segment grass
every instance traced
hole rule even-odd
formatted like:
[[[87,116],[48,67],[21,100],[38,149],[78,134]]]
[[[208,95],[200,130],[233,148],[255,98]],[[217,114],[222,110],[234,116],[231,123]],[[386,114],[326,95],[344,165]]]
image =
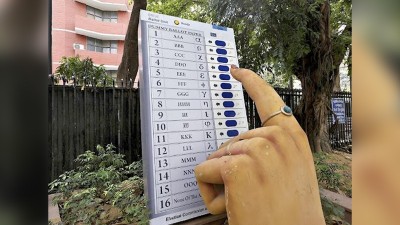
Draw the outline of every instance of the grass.
[[[337,172],[340,176],[340,180],[338,188],[338,193],[341,194],[346,195],[346,196],[351,198],[352,196],[352,170],[351,166],[352,160],[352,155],[350,154],[338,151],[334,151],[331,153],[326,153],[328,154],[327,163],[334,163],[339,165]]]

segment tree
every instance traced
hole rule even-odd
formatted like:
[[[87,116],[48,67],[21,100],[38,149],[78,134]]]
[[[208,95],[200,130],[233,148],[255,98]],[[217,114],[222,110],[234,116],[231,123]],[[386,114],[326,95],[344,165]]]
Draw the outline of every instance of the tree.
[[[148,6],[148,10],[153,12],[158,13],[169,15],[202,22],[211,23],[213,18],[211,16],[212,10],[210,10],[209,1],[207,0],[194,0],[196,1],[190,0],[150,0]]]
[[[323,150],[329,151],[331,147],[329,142],[327,116],[330,112],[330,97],[332,93],[335,79],[338,75],[338,68],[350,46],[351,40],[351,2],[347,0],[258,0],[240,0],[229,0],[218,1],[214,0],[211,7],[217,10],[215,19],[223,25],[235,28],[238,51],[240,56],[239,60],[242,67],[247,67],[260,73],[271,70],[282,76],[290,76],[294,75],[301,81],[303,97],[299,106],[295,109],[295,113],[300,123],[307,134],[312,150],[316,152]]]
[[[136,77],[138,70],[139,63],[138,46],[138,28],[140,17],[140,11],[141,9],[145,10],[147,6],[147,0],[135,0],[133,6],[132,11],[128,26],[127,31],[125,38],[123,55],[122,60],[118,68],[117,75],[117,80],[124,80],[126,85],[130,79],[131,80],[134,81]]]
[[[347,64],[348,70],[348,75],[351,76],[351,48],[352,24],[351,9],[352,5],[351,1],[347,0],[338,0],[331,2],[331,24],[333,47],[334,73],[338,75],[335,76],[337,77],[335,86],[336,90],[340,91],[340,75],[339,73],[340,65],[345,59],[345,64]]]
[[[342,0],[336,1],[327,1],[317,2],[316,10],[318,14],[314,15],[311,13],[307,14],[309,18],[319,18],[319,20],[312,20],[307,24],[307,28],[311,30],[306,37],[311,51],[297,60],[295,68],[293,72],[302,81],[303,96],[303,100],[296,110],[301,113],[300,122],[308,135],[311,146],[314,151],[330,150],[327,118],[329,113],[333,113],[330,109],[331,97],[336,80],[339,79],[339,67],[343,60],[351,44],[351,2]],[[319,35],[314,37],[314,32]]]

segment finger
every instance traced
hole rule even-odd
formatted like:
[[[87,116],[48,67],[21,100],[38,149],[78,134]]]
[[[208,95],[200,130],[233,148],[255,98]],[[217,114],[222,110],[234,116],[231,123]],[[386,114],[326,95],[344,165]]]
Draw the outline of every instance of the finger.
[[[229,159],[230,158],[220,158],[206,161],[202,163],[195,167],[195,175],[197,180],[200,193],[206,206],[210,213],[215,214],[219,214],[225,212],[225,197],[223,192],[216,189],[214,184],[222,184],[224,183],[222,175],[223,168]]]
[[[230,142],[231,144],[233,140],[238,141],[243,139],[233,138],[232,138],[222,143],[219,147],[219,148],[226,147]]]
[[[222,183],[225,184],[225,188],[231,186],[236,180],[236,174],[241,170],[245,170],[250,164],[250,157],[243,155],[239,156],[229,157],[223,157],[216,159],[206,161],[202,163],[195,167],[195,174],[200,192],[206,206],[210,213],[215,214],[220,214],[226,211],[226,203],[225,201],[226,197],[224,191],[216,189],[223,186],[217,186]]]
[[[208,160],[200,164],[195,167],[195,175],[197,180],[199,181],[216,184],[223,184],[223,180],[221,175],[220,173],[222,165],[229,159],[225,158],[218,158],[220,159],[216,159]]]
[[[273,88],[265,82],[262,78],[252,71],[247,69],[240,69],[233,65],[232,65],[230,71],[232,75],[236,80],[240,81],[250,97],[255,102],[259,116],[261,121],[265,121],[270,115],[280,110],[281,107],[285,105],[285,104],[281,98]],[[296,143],[300,142],[296,139],[304,139],[305,137],[304,132],[298,123],[296,119],[292,116],[286,116],[281,113],[276,116],[272,117],[267,123],[267,125],[276,125],[280,126],[285,130],[295,139]]]
[[[233,155],[246,154],[247,150],[247,149],[244,148],[245,141],[246,142],[249,140],[234,141],[232,138],[230,142],[228,145],[221,147],[216,151],[212,153],[209,155],[208,160],[213,160],[211,159],[219,158],[225,156]]]
[[[235,137],[230,139],[222,144],[219,148],[219,149],[226,148],[228,145],[238,141],[251,138],[254,135],[261,137],[262,136],[257,134],[260,132],[261,129],[261,132],[265,132],[264,128],[267,128],[265,127],[259,127],[261,128],[256,128],[252,130],[250,130]],[[207,159],[211,159],[212,157],[209,156]],[[271,127],[273,126],[268,126]]]
[[[225,212],[226,210],[225,201],[225,197],[224,192],[219,192],[215,189],[215,185],[213,184],[198,181],[198,185],[200,193],[205,204],[208,210],[211,214],[220,214]]]
[[[222,144],[219,146],[219,149],[227,146],[231,143],[233,143],[231,142],[235,139],[233,138],[230,139],[226,141]]]
[[[267,144],[272,148],[279,150],[282,155],[289,154],[295,154],[296,150],[298,151],[297,147],[294,142],[291,136],[288,135],[286,131],[281,128],[277,126],[269,126],[251,130],[241,134],[231,140],[230,144],[219,149],[211,154],[208,159],[212,159],[217,158],[228,155],[247,154],[249,150],[256,148],[258,147],[253,145],[248,142],[257,137],[263,138],[269,143],[263,143],[263,150]]]
[[[239,68],[235,68],[234,66],[231,66],[230,72],[235,79],[241,82],[244,88],[250,97],[255,102],[261,121],[264,121],[269,115],[278,110],[281,106],[286,105],[281,98],[271,86],[259,76],[251,70]]]

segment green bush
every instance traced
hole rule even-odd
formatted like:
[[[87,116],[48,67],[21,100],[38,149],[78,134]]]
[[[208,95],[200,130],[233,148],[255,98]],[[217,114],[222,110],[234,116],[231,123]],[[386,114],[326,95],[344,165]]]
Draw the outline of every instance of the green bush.
[[[146,207],[146,200],[144,196],[144,190],[142,165],[141,161],[127,165],[122,154],[118,154],[114,151],[115,147],[110,144],[104,148],[98,144],[96,152],[87,151],[83,154],[78,156],[75,161],[78,165],[76,170],[68,171],[60,175],[59,178],[49,184],[49,193],[62,193],[58,197],[54,198],[54,203],[59,205],[62,219],[65,224],[74,224],[80,222],[84,224],[109,224],[112,222],[127,222],[141,224],[148,224],[148,210]]]
[[[85,83],[97,86],[111,86],[113,80],[111,76],[107,74],[104,65],[96,66],[94,65],[92,59],[88,58],[81,60],[78,55],[74,57],[62,57],[60,64],[57,68],[55,72],[55,77],[56,81],[60,81],[64,78],[68,80],[72,80],[74,76],[77,85],[82,85]]]
[[[54,198],[54,203],[59,205],[62,218],[64,224],[75,224],[79,222],[83,224],[110,224],[120,222],[125,222],[141,224],[148,224],[149,218],[149,213],[146,207],[147,202],[144,196],[143,170],[141,161],[127,165],[123,155],[115,153],[115,147],[110,144],[104,148],[99,145],[96,148],[96,152],[91,151],[87,151],[76,158],[77,169],[63,173],[55,180],[49,184],[49,193],[62,193]],[[331,163],[327,163],[327,155],[323,153],[314,155],[315,166],[317,173],[318,181],[324,187],[335,191],[339,185],[341,176],[337,171],[341,167],[337,164]],[[322,206],[327,224],[333,224],[334,221],[343,221],[344,215],[344,209],[334,204],[325,198],[321,198]]]

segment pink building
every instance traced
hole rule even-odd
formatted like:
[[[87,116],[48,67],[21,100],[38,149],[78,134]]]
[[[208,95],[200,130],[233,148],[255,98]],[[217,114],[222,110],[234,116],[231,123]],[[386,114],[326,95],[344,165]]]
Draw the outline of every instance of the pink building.
[[[124,40],[131,13],[131,8],[128,4],[128,0],[52,0],[52,71],[54,73],[62,57],[65,56],[69,57],[78,55],[82,58],[90,57],[96,65],[103,64],[109,73],[115,76],[119,65],[122,59]]]

